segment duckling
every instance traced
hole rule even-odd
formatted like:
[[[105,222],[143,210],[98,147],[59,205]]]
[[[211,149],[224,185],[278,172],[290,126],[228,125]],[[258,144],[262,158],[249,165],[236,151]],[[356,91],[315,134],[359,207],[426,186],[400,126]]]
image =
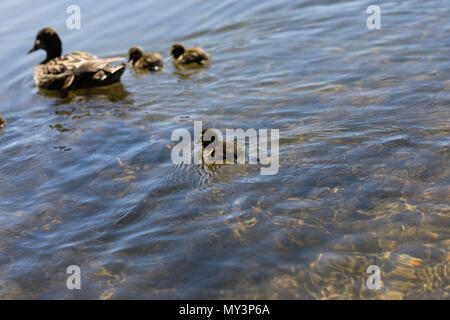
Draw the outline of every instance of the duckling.
[[[208,157],[215,158],[215,148],[210,151],[212,152],[207,152],[207,147],[213,143],[216,139],[216,136],[212,135],[210,141],[208,141],[203,138],[206,132],[210,129],[206,128],[202,132],[201,136],[200,136],[202,144],[202,157],[205,162],[205,157],[210,156]],[[234,149],[230,150],[226,140],[222,140],[222,158],[218,161],[222,161],[223,164],[226,164],[226,154],[228,149],[229,151],[234,153],[233,164],[234,162],[235,164],[238,159],[238,147],[236,142],[233,142],[232,148]],[[220,142],[219,140],[219,144],[220,146]]]
[[[103,59],[88,53],[82,52],[74,52],[62,57],[62,43],[55,29],[51,28],[44,28],[38,32],[33,48],[27,52],[29,54],[40,49],[46,50],[47,55],[46,59],[39,64],[35,69],[34,78],[35,85],[41,88],[52,90],[65,90],[103,86],[112,84],[118,82],[126,67],[126,63],[114,66],[109,63],[123,60],[125,59],[120,57]]]
[[[9,123],[5,120],[7,119],[4,119],[0,114],[0,129],[4,128]]]
[[[133,46],[129,51],[128,56],[129,54],[129,60],[135,69],[154,71],[156,72],[162,70],[164,66],[164,61],[163,63],[162,56],[158,53],[148,52],[144,53],[142,48],[138,46]]]
[[[185,49],[183,45],[179,43],[173,45],[171,49],[172,61],[175,67],[179,69],[196,68],[201,67],[205,67],[211,60],[210,55],[200,47],[194,47]]]

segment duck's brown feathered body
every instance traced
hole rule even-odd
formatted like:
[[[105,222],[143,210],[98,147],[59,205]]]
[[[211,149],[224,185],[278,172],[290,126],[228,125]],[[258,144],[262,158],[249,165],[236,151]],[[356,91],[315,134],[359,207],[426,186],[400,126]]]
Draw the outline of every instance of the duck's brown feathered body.
[[[117,58],[101,59],[91,54],[83,52],[75,52],[67,55],[55,58],[45,63],[39,65],[35,68],[34,79],[35,85],[41,88],[52,90],[65,90],[103,86],[112,84],[120,81],[120,78],[125,70],[126,64],[123,63],[117,66],[110,65],[110,62],[123,61],[123,58]]]
[[[47,58],[35,68],[34,77],[35,85],[41,88],[52,90],[67,90],[93,87],[109,85],[118,82],[126,67],[126,63],[115,65],[111,65],[112,62],[123,61],[125,58],[110,58],[102,59],[88,53],[82,52],[74,52],[64,56],[61,55],[62,47],[61,41],[54,28],[44,28],[38,34],[34,46],[29,53],[43,48],[47,53]]]

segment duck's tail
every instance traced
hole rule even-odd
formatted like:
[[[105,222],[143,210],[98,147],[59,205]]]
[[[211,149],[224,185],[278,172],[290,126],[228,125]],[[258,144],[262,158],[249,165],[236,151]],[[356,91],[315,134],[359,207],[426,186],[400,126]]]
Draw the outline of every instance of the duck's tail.
[[[123,63],[117,66],[109,66],[107,71],[106,69],[105,71],[110,72],[110,76],[112,83],[120,81],[120,79],[126,68],[127,64],[126,62]]]

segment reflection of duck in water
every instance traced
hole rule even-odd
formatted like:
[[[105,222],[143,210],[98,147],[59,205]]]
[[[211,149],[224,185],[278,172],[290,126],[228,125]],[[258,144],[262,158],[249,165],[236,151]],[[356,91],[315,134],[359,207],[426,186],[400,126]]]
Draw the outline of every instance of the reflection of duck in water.
[[[82,88],[86,88],[109,85],[118,82],[126,67],[126,62],[116,66],[110,65],[111,62],[125,60],[122,58],[112,58],[102,59],[88,53],[82,52],[74,52],[62,57],[62,43],[54,28],[43,28],[37,35],[34,46],[28,53],[41,49],[45,50],[47,54],[47,58],[35,68],[34,79],[36,86],[50,90],[66,90]]]
[[[176,43],[178,44],[173,45],[171,49],[172,61],[175,67],[179,69],[185,69],[206,67],[207,64],[211,61],[211,57],[206,51],[199,47],[185,48],[182,44]]]
[[[99,87],[80,89],[73,91],[68,92],[66,91],[61,91],[41,89],[38,90],[38,94],[50,98],[60,98],[62,97],[70,100],[66,100],[62,103],[66,103],[69,101],[76,103],[84,102],[91,97],[95,97],[95,99],[99,102],[113,103],[127,99],[131,104],[131,100],[129,98],[130,93],[126,89],[121,82],[119,82],[111,85]]]
[[[4,119],[0,114],[0,129],[4,128],[8,123],[6,120],[7,119]]]
[[[129,62],[138,70],[145,71],[147,70],[157,72],[155,71],[160,71],[164,68],[164,63],[160,54],[151,52],[144,52],[142,48],[138,46],[133,46],[129,51]]]

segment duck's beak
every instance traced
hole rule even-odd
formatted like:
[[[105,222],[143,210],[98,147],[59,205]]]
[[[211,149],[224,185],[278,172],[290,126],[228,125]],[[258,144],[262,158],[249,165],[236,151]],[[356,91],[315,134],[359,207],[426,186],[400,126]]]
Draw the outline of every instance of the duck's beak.
[[[34,45],[35,46],[26,53],[29,54],[40,49],[40,44],[38,40],[37,40]]]

